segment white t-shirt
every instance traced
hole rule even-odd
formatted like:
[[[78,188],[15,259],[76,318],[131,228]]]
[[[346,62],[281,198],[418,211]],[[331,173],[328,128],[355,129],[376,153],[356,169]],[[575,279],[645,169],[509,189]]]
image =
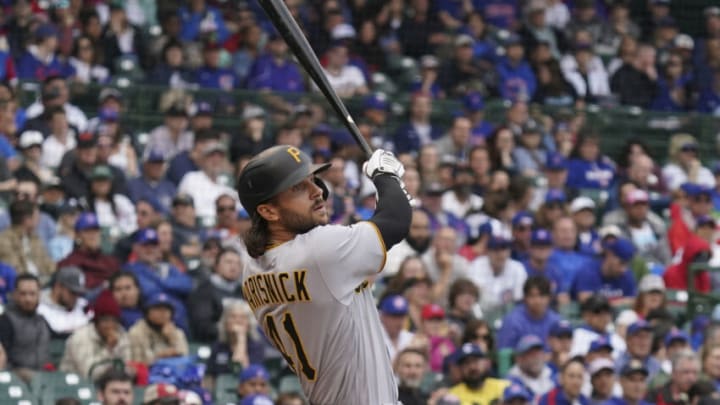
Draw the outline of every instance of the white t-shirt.
[[[678,164],[671,163],[662,168],[662,177],[669,190],[674,191],[678,189],[683,184],[689,181],[686,173]],[[698,173],[696,183],[707,187],[714,188],[716,183],[715,178],[711,171],[702,165],[698,170]]]
[[[83,298],[79,296],[73,309],[69,311],[62,306],[52,301],[50,294],[50,290],[44,290],[41,294],[40,302],[38,307],[37,312],[44,317],[52,331],[58,334],[69,334],[86,325],[92,318],[92,312],[84,312],[88,302]]]
[[[442,209],[445,211],[450,213],[460,219],[464,218],[469,211],[474,210],[480,210],[483,205],[483,201],[482,197],[471,193],[465,202],[461,202],[458,200],[454,191],[450,190],[442,194],[441,201]]]
[[[366,86],[366,81],[362,72],[357,66],[347,65],[341,69],[340,73],[336,75],[332,74],[328,71],[324,70],[329,83],[333,89],[337,92],[340,97],[346,97],[354,95],[358,88]]]
[[[238,202],[237,192],[233,189],[225,185],[219,184],[211,179],[202,171],[194,171],[186,174],[182,179],[178,188],[178,193],[185,193],[189,195],[193,198],[196,214],[199,218],[214,218],[216,214],[215,209],[215,201],[219,196],[227,194],[231,196]]]
[[[51,135],[43,142],[42,146],[41,165],[44,167],[52,169],[59,167],[63,157],[66,152],[76,147],[75,133],[71,130],[68,132],[66,142],[62,143],[55,135]]]
[[[471,280],[477,285],[481,292],[481,297],[480,304],[484,312],[491,312],[499,308],[503,305],[522,300],[523,296],[523,286],[527,278],[527,274],[523,265],[519,262],[512,259],[507,259],[504,269],[496,276],[491,269],[489,258],[485,255],[474,260],[470,265],[467,276]]]
[[[408,347],[414,337],[414,333],[405,330],[401,330],[398,336],[397,343],[396,345],[392,342],[390,338],[384,328],[382,328],[383,336],[388,352],[390,356],[391,362],[394,362],[397,354],[403,350]]]

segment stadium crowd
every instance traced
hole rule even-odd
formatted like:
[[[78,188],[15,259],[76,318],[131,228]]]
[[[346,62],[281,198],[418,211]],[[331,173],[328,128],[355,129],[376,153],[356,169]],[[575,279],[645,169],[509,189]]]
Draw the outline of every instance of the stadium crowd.
[[[628,138],[619,154],[609,157],[600,142],[613,135],[588,126],[585,113],[589,105],[720,116],[720,5],[676,0],[286,0],[287,5],[318,53],[329,81],[340,96],[360,106],[355,119],[370,144],[393,151],[405,164],[404,182],[415,206],[408,238],[388,251],[385,268],[373,285],[403,404],[720,404],[720,311],[696,314],[684,308],[688,294],[710,293],[720,287],[720,278],[701,266],[720,263],[716,216],[720,209],[720,166],[691,133],[677,133],[667,139],[667,155],[655,156],[642,138]],[[331,125],[331,115],[256,1],[194,0],[0,0],[0,206],[0,367],[30,386],[44,373],[73,373],[95,384],[100,403],[305,405],[299,386],[279,383],[290,371],[267,341],[240,289],[242,261],[248,260],[240,238],[253,219],[240,204],[232,180],[252,156],[274,144],[290,144],[333,166],[321,176],[331,191],[328,203],[333,223],[351,224],[371,217],[375,202],[373,185],[359,173],[364,156],[347,133]],[[164,93],[157,106],[162,122],[148,129],[127,127],[129,82]],[[377,90],[398,73],[398,59],[418,70],[390,95]],[[499,121],[486,118],[486,100],[504,100],[508,106]],[[691,16],[700,35],[683,34],[676,15]],[[38,83],[37,99],[25,104],[19,94],[27,83]],[[230,376],[231,399],[217,397],[219,384]],[[437,105],[460,105],[458,110],[437,120]],[[243,89],[258,96],[254,103],[232,97]],[[86,398],[55,398],[58,404],[88,403]],[[92,110],[75,101],[96,93]],[[217,116],[233,116],[232,126],[216,125]],[[209,355],[197,357],[191,347],[209,346]],[[408,100],[400,115],[392,106],[394,99]],[[51,345],[62,344],[61,357],[53,359]]]

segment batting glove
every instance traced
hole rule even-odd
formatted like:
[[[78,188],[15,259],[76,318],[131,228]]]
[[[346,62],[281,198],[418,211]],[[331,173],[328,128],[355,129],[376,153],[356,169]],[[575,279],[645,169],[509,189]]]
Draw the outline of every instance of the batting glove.
[[[366,176],[372,180],[376,176],[380,174],[390,174],[395,176],[399,179],[404,175],[404,168],[401,162],[397,159],[393,153],[382,149],[377,149],[368,160],[363,165],[363,171]]]

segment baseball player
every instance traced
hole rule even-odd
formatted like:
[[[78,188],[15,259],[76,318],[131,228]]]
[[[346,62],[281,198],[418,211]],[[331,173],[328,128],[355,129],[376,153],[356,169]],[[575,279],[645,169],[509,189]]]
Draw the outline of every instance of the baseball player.
[[[373,276],[383,269],[387,250],[407,236],[411,217],[409,199],[400,181],[404,168],[392,153],[377,149],[363,167],[364,173],[371,178],[378,191],[377,211],[369,220],[349,226],[329,225],[325,201],[329,194],[323,182],[315,175],[331,166],[312,164],[309,156],[293,146],[280,145],[265,150],[250,161],[242,172],[238,181],[238,190],[242,204],[252,218],[252,225],[244,240],[249,255],[256,259],[247,261],[243,269],[243,293],[267,336],[299,377],[305,393],[312,405],[398,405],[398,392],[374,300],[368,287]]]

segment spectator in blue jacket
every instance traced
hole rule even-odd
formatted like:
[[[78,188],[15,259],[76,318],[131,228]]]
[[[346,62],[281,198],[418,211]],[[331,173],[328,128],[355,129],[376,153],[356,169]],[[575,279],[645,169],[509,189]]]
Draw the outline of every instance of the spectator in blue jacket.
[[[192,289],[192,279],[167,262],[160,262],[161,256],[157,232],[151,228],[146,228],[137,232],[133,249],[136,260],[126,265],[125,269],[135,274],[140,284],[142,296],[146,298],[161,293],[167,294],[176,309],[174,313],[174,322],[184,330],[188,331],[187,313],[184,302],[186,297]]]
[[[525,51],[522,44],[522,39],[518,35],[513,33],[506,39],[504,44],[506,53],[505,57],[500,59],[496,67],[498,75],[499,89],[500,95],[505,99],[515,101],[515,100],[526,101],[531,100],[537,87],[537,82],[534,74],[529,64],[525,59]]]
[[[581,135],[567,163],[568,167],[568,173],[567,186],[572,189],[583,189],[608,190],[612,187],[615,176],[615,165],[610,159],[601,154],[600,145],[600,136],[594,133],[586,132]]]
[[[205,0],[190,0],[188,6],[182,6],[179,10],[182,26],[180,37],[183,41],[195,41],[206,35],[214,34],[218,42],[224,42],[230,35],[220,11],[214,7],[207,5]]]
[[[246,88],[253,90],[264,90],[288,92],[301,92],[305,90],[303,74],[297,65],[288,55],[288,46],[281,36],[274,32],[270,37],[267,46],[267,51],[257,58],[250,69],[246,81]]]
[[[709,113],[720,117],[720,68],[716,68],[712,76],[712,83],[708,83],[702,90],[697,104],[697,110],[700,112]]]
[[[466,116],[472,121],[472,128],[471,132],[473,143],[479,143],[487,139],[496,127],[484,119],[485,115],[485,103],[482,95],[478,92],[471,92],[466,95],[463,101],[463,105],[465,110]]]
[[[552,297],[557,298],[558,294],[566,294],[566,291],[561,290],[562,284],[562,277],[557,267],[549,263],[549,258],[552,253],[553,240],[550,232],[546,229],[539,228],[532,231],[530,242],[529,256],[522,262],[527,272],[528,277],[539,276],[546,278],[550,283]]]
[[[58,38],[59,34],[57,28],[51,24],[42,24],[35,31],[35,40],[34,44],[29,46],[24,54],[19,58],[17,68],[18,79],[38,80],[42,81],[49,77],[54,76],[69,77],[74,74],[73,69],[64,63],[57,57],[56,53],[59,43]]]
[[[195,73],[195,77],[194,81],[202,88],[217,89],[228,91],[238,88],[240,83],[233,70],[229,68],[220,67],[220,56],[221,44],[213,41],[208,41],[204,43],[203,52],[203,58],[204,64]]]
[[[442,129],[438,126],[431,123],[430,117],[432,110],[432,100],[429,95],[420,93],[415,93],[411,99],[409,120],[397,130],[393,138],[395,149],[395,153],[399,154],[406,153],[418,153],[422,146],[429,144],[442,137],[443,133]]]
[[[551,285],[549,280],[542,276],[530,276],[525,282],[523,289],[523,303],[517,306],[503,319],[501,327],[497,334],[498,348],[514,348],[522,337],[526,335],[535,335],[545,340],[549,333],[551,326],[560,319],[559,315],[549,308],[551,297]]]
[[[628,239],[619,238],[605,242],[601,259],[592,261],[590,265],[583,268],[577,274],[571,290],[571,295],[581,302],[596,293],[603,295],[614,305],[632,304],[637,293],[637,285],[633,274],[628,266],[635,254],[636,249]]]
[[[561,217],[552,224],[552,237],[555,247],[548,261],[549,265],[556,267],[561,275],[562,281],[559,290],[564,292],[569,291],[575,278],[575,274],[588,265],[589,261],[588,257],[576,251],[577,235],[577,230],[572,219],[568,217]],[[568,302],[561,300],[562,296],[558,296],[560,305]]]
[[[168,213],[170,211],[172,200],[176,193],[176,185],[165,178],[166,158],[165,154],[159,149],[155,149],[146,154],[142,168],[141,175],[128,181],[128,195],[132,202],[134,203],[143,198],[151,198],[159,202],[162,208],[162,212]]]

